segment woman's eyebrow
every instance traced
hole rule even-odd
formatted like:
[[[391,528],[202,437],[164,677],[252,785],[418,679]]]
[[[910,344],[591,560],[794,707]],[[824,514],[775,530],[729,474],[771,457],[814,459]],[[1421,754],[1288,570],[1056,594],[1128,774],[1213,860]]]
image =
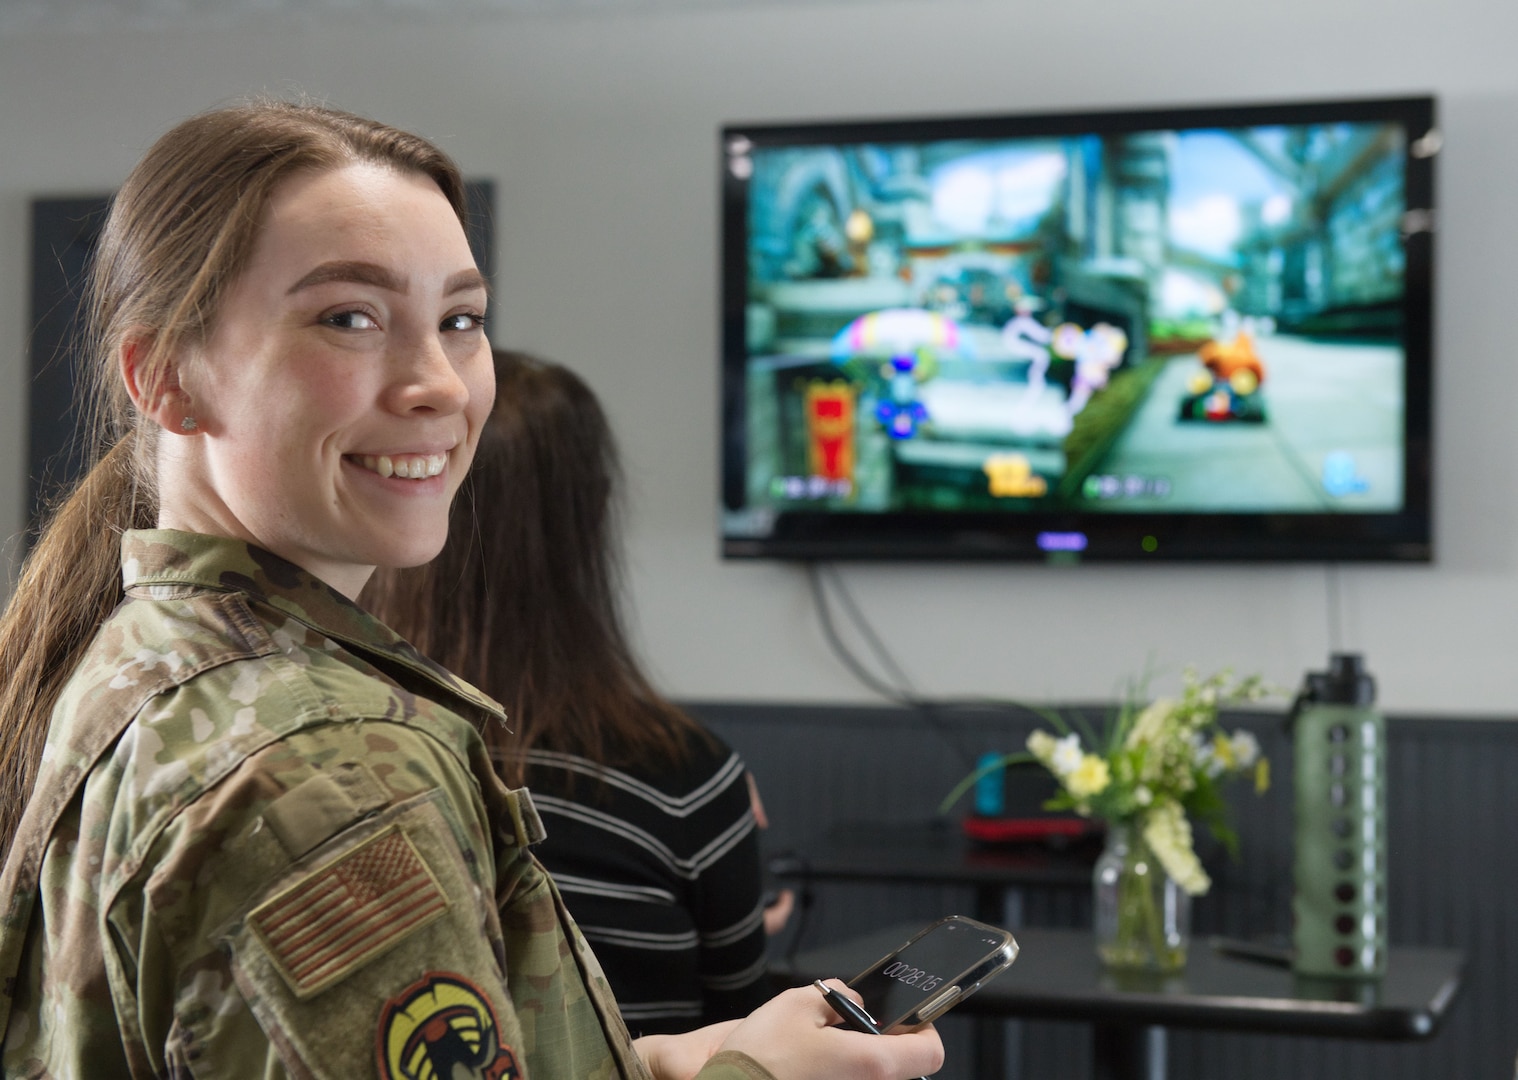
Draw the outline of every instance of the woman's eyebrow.
[[[369,285],[395,292],[404,293],[408,291],[408,283],[389,269],[377,264],[360,261],[333,261],[319,265],[295,282],[287,291],[288,296],[305,289],[331,282],[344,282]]]
[[[402,294],[409,292],[409,282],[382,265],[361,261],[334,261],[321,264],[296,281],[287,291],[287,296],[305,289],[332,282],[344,282],[369,285]],[[488,283],[478,269],[472,267],[448,277],[444,287],[445,296],[478,289],[489,291]]]
[[[483,274],[476,268],[471,268],[451,276],[445,284],[445,296],[472,290],[483,290],[489,293],[489,285]]]

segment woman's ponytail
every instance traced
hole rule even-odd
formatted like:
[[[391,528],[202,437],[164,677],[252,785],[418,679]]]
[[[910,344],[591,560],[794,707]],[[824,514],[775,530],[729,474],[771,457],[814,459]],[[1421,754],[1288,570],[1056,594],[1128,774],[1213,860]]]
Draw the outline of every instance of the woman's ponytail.
[[[129,437],[111,449],[60,504],[26,560],[19,583],[0,621],[0,856],[7,853],[35,781],[53,707],[98,628],[120,599],[120,536],[125,529],[154,526],[157,502],[138,488]]]

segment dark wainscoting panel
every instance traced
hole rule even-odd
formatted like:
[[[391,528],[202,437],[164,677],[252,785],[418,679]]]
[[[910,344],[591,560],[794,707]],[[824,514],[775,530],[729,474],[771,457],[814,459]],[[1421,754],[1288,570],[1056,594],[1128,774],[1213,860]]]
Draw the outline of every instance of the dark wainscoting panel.
[[[1172,1031],[1169,1038],[1170,1080],[1509,1080],[1518,1044],[1518,902],[1518,862],[1511,839],[1518,825],[1518,721],[1389,717],[1390,918],[1392,942],[1461,948],[1470,956],[1465,986],[1443,1030],[1428,1042],[1395,1044]],[[684,703],[744,756],[759,783],[771,822],[767,850],[805,855],[836,822],[867,820],[921,824],[935,817],[938,802],[984,750],[1018,750],[1039,717],[1011,706],[934,708]],[[1272,763],[1273,787],[1259,798],[1240,783],[1231,793],[1243,856],[1235,863],[1219,848],[1202,846],[1215,887],[1194,906],[1196,935],[1289,935],[1291,919],[1292,777],[1290,745],[1282,713],[1240,712],[1224,720],[1255,732]],[[972,909],[967,889],[819,882],[804,915],[773,943],[776,951],[830,940],[898,922]],[[1021,1080],[1060,1080],[1089,1074],[1089,1028],[1076,1023],[1016,1024],[1008,1045]],[[1080,926],[1090,920],[1090,893],[1081,889],[1026,892],[1021,915],[1027,925]],[[952,1015],[941,1025],[952,1056],[942,1078],[964,1076],[955,1066],[968,1031]]]

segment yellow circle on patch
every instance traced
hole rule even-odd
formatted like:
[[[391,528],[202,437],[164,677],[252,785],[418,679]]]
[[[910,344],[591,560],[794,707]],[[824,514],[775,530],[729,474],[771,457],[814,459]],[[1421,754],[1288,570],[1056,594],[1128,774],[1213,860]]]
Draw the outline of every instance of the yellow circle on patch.
[[[514,1080],[521,1076],[512,1048],[501,1046],[498,1020],[485,994],[469,980],[452,973],[430,973],[386,1003],[380,1019],[376,1049],[381,1080],[451,1080],[458,1075],[489,1080]]]

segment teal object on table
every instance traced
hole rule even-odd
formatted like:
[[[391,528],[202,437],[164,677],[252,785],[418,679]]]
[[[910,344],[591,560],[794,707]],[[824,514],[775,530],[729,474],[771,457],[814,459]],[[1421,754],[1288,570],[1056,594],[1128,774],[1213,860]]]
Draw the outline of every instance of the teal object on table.
[[[973,804],[975,813],[989,817],[1000,817],[1006,812],[1005,791],[1005,768],[991,768],[1004,759],[1005,755],[997,752],[982,753],[977,760],[977,769],[990,769],[976,781],[973,791]]]
[[[1358,654],[1333,654],[1328,672],[1308,674],[1293,709],[1295,839],[1293,969],[1301,975],[1371,979],[1385,973],[1387,950],[1387,821],[1385,720],[1374,707],[1375,685]]]

